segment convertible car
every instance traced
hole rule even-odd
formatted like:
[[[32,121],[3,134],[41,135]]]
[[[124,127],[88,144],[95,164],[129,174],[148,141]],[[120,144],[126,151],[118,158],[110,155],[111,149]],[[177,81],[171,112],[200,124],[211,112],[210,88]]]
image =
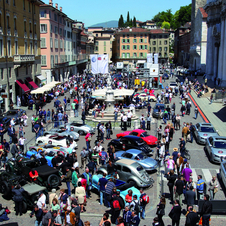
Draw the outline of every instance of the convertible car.
[[[157,137],[153,136],[148,134],[147,131],[140,129],[136,129],[132,131],[126,131],[122,133],[117,134],[116,137],[118,138],[123,137],[129,135],[136,136],[142,138],[148,145],[155,146],[157,143],[157,139],[158,141]]]
[[[157,168],[158,164],[156,160],[152,159],[152,158],[147,156],[146,154],[139,150],[135,149],[130,149],[126,151],[122,151],[116,152],[116,159],[130,159],[135,161],[141,165],[147,172],[155,171]]]
[[[62,136],[49,134],[49,135],[38,137],[36,140],[36,144],[44,143],[53,145],[57,146],[59,145],[65,147],[67,147],[67,140],[65,136]],[[74,141],[73,140],[74,146],[75,147],[77,147],[77,143]]]
[[[47,134],[52,134],[52,135],[56,134],[60,136],[69,136],[74,140],[78,140],[79,138],[79,134],[77,132],[68,130],[69,129],[65,129],[63,125],[62,127],[56,128],[51,129],[50,131],[46,131],[44,132],[44,136],[49,135]]]
[[[74,121],[74,122],[66,124],[66,129],[67,127],[68,131],[71,131],[79,133],[80,135],[84,135],[88,133],[88,132],[91,133],[95,133],[95,128],[94,128],[90,126],[85,124],[84,126],[82,123],[81,123]]]

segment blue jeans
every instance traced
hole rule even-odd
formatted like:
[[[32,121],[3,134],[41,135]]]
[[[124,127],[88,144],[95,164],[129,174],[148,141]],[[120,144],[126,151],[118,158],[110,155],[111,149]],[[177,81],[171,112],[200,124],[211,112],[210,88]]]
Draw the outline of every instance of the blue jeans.
[[[100,205],[102,205],[103,204],[103,200],[104,198],[104,205],[107,206],[107,203],[105,191],[100,191]]]
[[[75,113],[75,117],[78,117],[78,110],[75,110],[74,113]]]
[[[87,151],[89,150],[90,142],[91,141],[86,141]]]
[[[35,226],[42,226],[42,221],[40,222],[39,223],[36,219],[35,222]]]
[[[140,206],[140,217],[144,219],[145,219],[145,207],[147,206]]]
[[[190,138],[192,144],[193,142],[193,133],[190,133]]]
[[[112,202],[108,201],[107,196],[111,196],[108,194],[106,195],[105,193],[106,197],[106,205],[107,207],[111,207],[111,203]]]
[[[107,129],[107,137],[106,135],[107,139],[110,139],[110,129]]]
[[[68,190],[68,194],[70,197],[71,193],[70,182],[71,181],[67,182],[66,183]]]
[[[195,119],[197,119],[198,113],[195,113]]]
[[[54,123],[54,128],[57,128],[58,126],[58,122],[56,120]]]
[[[21,131],[19,131],[19,137],[23,136],[22,137],[25,135],[24,134],[23,130]]]
[[[12,136],[8,136],[10,137],[10,145],[12,142]]]
[[[40,132],[40,136],[43,136],[44,132],[44,129],[42,128],[38,131]]]

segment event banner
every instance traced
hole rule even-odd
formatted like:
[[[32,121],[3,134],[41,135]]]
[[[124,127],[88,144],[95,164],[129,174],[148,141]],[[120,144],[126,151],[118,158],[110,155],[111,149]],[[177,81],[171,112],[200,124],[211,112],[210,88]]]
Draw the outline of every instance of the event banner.
[[[93,74],[101,73],[103,74],[108,73],[108,54],[103,54],[99,55],[95,54],[91,54],[93,55],[90,55],[91,63],[91,70]]]
[[[147,63],[149,63],[153,64],[153,54],[152,53],[148,53],[147,56]]]
[[[154,56],[154,64],[158,64],[158,53],[155,53]]]

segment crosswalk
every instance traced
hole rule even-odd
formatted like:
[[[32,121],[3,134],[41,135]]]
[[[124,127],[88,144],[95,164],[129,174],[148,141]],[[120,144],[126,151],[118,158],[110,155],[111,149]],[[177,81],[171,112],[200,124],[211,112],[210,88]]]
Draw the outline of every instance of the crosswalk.
[[[193,181],[195,181],[196,183],[198,175],[202,175],[202,179],[207,183],[212,179],[212,176],[216,176],[219,172],[219,169],[208,169],[196,168],[192,168],[191,166],[192,174]],[[160,168],[160,172],[165,173],[165,167],[163,166],[161,167]],[[163,177],[163,181],[168,181],[166,177],[164,175]]]

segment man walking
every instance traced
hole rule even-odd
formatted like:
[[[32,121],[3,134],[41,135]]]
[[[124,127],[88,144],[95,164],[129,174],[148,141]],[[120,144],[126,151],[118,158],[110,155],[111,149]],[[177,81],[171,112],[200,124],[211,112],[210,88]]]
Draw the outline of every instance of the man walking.
[[[197,119],[198,113],[198,109],[196,105],[194,111],[195,115],[195,119]]]
[[[151,117],[148,113],[147,118],[147,130],[151,130]]]
[[[207,194],[205,195],[204,196],[204,201],[201,211],[200,216],[202,216],[202,226],[209,226],[209,221],[212,211],[212,204],[209,200],[209,195]]]
[[[128,110],[127,115],[128,123],[128,127],[131,128],[131,119],[133,115],[130,111],[131,110]]]
[[[106,173],[104,173],[102,178],[99,179],[98,184],[100,187],[100,205],[102,205],[103,203],[103,199],[104,197],[104,205],[107,206],[107,203],[105,189],[105,185],[107,184],[108,180],[106,178]]]
[[[178,180],[176,182],[174,188],[175,197],[176,199],[179,198],[179,203],[181,207],[182,204],[182,200],[183,190],[185,186],[184,179],[183,181],[183,176],[180,176]]]
[[[190,186],[189,190],[186,191],[185,195],[185,199],[187,203],[187,208],[190,206],[194,206],[196,198],[196,194],[193,190],[193,186]]]
[[[198,179],[196,188],[197,190],[197,198],[198,200],[202,199],[203,201],[204,195],[204,190],[205,182],[202,178],[202,175],[198,175]]]

